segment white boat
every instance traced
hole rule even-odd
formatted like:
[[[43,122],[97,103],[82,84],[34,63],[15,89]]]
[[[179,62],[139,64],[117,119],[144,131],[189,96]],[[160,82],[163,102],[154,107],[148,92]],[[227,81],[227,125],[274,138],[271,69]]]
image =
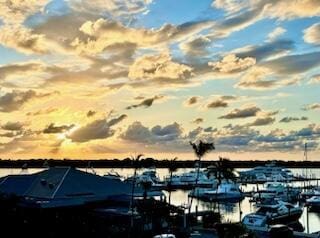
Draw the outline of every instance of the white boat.
[[[110,170],[112,171],[106,173],[104,176],[104,177],[114,180],[121,181],[122,179],[122,178],[118,173],[113,170]]]
[[[293,173],[288,169],[280,166],[275,166],[277,165],[273,162],[269,163],[264,166],[257,166],[250,170],[244,171],[239,172],[241,178],[246,180],[250,180],[259,182],[274,181],[291,181],[295,178],[294,177]]]
[[[253,196],[253,197],[256,201],[267,202],[271,200],[276,199],[284,201],[292,201],[298,198],[299,195],[301,191],[299,188],[292,187],[279,182],[268,182],[264,184],[264,189],[256,192]]]
[[[288,224],[292,222],[297,222],[303,213],[303,209],[301,207],[293,205],[293,204],[281,201],[276,201],[276,203],[271,205],[260,205],[258,209],[255,213],[248,214],[243,218],[242,223],[249,229],[255,230],[257,228],[262,227],[266,227],[273,224]]]
[[[156,173],[156,169],[154,168],[149,168],[142,172],[142,174],[140,174],[136,175],[135,180],[136,185],[138,186],[144,183],[150,183],[152,189],[162,189],[166,186],[165,185],[159,178]],[[133,178],[133,176],[130,177],[125,180],[128,182],[132,182]]]
[[[223,181],[217,188],[196,188],[188,194],[191,196],[201,199],[211,201],[219,201],[226,200],[230,201],[231,200],[239,200],[243,198],[244,196],[243,192],[240,189],[238,184],[231,182],[227,181]]]
[[[173,175],[172,178],[168,177],[166,177],[165,181],[167,184],[171,183],[171,186],[175,188],[189,188],[193,186],[197,183],[197,187],[213,187],[217,182],[215,178],[209,178],[204,171],[200,170],[198,176],[196,170],[194,170],[178,175]]]

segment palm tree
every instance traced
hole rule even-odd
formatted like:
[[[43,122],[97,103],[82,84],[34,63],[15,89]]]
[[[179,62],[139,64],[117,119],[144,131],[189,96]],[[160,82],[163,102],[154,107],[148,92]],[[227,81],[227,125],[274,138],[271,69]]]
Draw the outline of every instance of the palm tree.
[[[231,181],[235,181],[236,178],[234,170],[230,165],[230,160],[226,158],[220,157],[219,156],[219,160],[215,162],[211,168],[209,169],[208,173],[209,177],[212,173],[214,176],[218,181],[218,185],[220,185],[222,183],[222,179],[230,180]]]
[[[203,142],[202,141],[201,139],[198,144],[190,142],[190,144],[192,147],[196,156],[197,156],[198,160],[198,164],[196,178],[193,188],[193,193],[196,192],[194,191],[197,186],[199,175],[201,165],[200,164],[202,157],[211,151],[215,149],[215,147],[213,143],[209,143]],[[193,199],[193,195],[191,198],[189,209],[189,213],[190,213],[192,205]]]
[[[171,159],[169,163],[168,168],[170,176],[168,186],[169,195],[168,200],[169,205],[171,205],[171,199],[172,185],[172,181],[173,171],[174,173],[177,169],[178,168],[176,163],[177,157],[176,157],[172,159]]]
[[[131,212],[131,228],[133,228],[134,212],[134,194],[135,190],[136,176],[138,167],[138,163],[140,159],[140,158],[144,155],[140,154],[135,157],[132,156],[131,158],[133,167],[134,167],[134,174],[132,179],[132,183],[131,200],[130,204]]]

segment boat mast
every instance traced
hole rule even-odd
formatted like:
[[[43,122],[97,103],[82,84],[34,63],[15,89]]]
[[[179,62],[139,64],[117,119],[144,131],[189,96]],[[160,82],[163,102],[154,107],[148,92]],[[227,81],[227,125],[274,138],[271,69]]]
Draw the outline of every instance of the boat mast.
[[[308,160],[307,147],[307,143],[305,143],[304,148],[304,159],[306,163]],[[305,178],[308,178],[308,171],[306,166],[305,169]]]

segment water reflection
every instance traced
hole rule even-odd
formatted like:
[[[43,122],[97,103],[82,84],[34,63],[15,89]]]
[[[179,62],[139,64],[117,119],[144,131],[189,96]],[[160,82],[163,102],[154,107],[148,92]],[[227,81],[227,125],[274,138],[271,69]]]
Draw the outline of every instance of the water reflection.
[[[249,198],[244,198],[241,202],[231,203],[230,202],[224,203],[218,203],[206,202],[195,199],[191,211],[199,210],[197,211],[207,210],[220,211],[224,221],[230,221],[237,222],[247,214],[257,211],[255,205],[249,202]],[[320,213],[311,211],[307,211],[304,207],[304,211],[295,229],[305,228],[305,231],[310,233],[318,231],[320,228]],[[171,204],[179,206],[184,205],[185,207],[188,203],[188,191],[178,190],[172,191],[171,200]],[[129,168],[98,168],[93,170],[99,175],[104,175],[112,170],[125,178],[133,175],[134,170]],[[2,177],[11,174],[20,174],[22,169],[0,169],[0,177]],[[156,170],[160,179],[164,179],[169,173],[167,168],[161,168]],[[257,185],[242,185],[241,189],[246,192],[256,190]],[[320,169],[309,169],[309,173],[314,177],[320,178]],[[292,169],[293,173],[301,175],[305,173],[305,169]],[[29,168],[27,173],[34,173],[44,169],[33,169]],[[179,169],[177,173],[189,172],[192,169]],[[291,185],[299,186],[303,186],[303,182],[296,182]],[[312,182],[308,182],[308,184],[317,185],[316,181]],[[168,192],[164,191],[165,194],[168,198]],[[260,184],[258,189],[262,188]],[[141,169],[138,173],[142,173]],[[86,168],[81,170],[86,171]]]

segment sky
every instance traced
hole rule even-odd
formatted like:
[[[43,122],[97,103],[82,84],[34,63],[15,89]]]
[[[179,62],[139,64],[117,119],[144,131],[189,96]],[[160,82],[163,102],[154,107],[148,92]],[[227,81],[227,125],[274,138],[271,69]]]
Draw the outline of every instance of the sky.
[[[216,150],[206,157],[213,160],[221,156],[235,160],[248,159],[264,160],[271,159],[302,160],[305,142],[308,146],[310,160],[320,160],[320,0],[314,0],[139,0],[0,0],[0,157],[13,159],[44,158],[67,158],[82,159],[121,158],[142,154],[160,159],[164,158],[195,159],[189,142],[199,141],[214,142]]]

